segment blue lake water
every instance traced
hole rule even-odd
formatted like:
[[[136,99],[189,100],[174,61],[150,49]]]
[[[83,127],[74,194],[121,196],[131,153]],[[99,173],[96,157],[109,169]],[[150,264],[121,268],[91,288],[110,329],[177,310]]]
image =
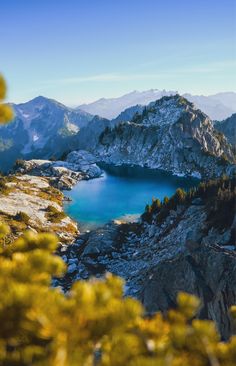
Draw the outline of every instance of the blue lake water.
[[[130,215],[135,217],[143,213],[147,203],[151,203],[152,197],[162,199],[166,196],[171,196],[177,188],[181,187],[187,190],[191,187],[196,185],[199,181],[191,178],[183,178],[171,175],[162,171],[151,170],[145,168],[122,166],[123,167],[106,166],[102,177],[90,180],[80,182],[70,191],[65,193],[72,201],[64,205],[65,212],[79,223],[80,230],[88,230],[102,225],[112,220],[119,219]]]

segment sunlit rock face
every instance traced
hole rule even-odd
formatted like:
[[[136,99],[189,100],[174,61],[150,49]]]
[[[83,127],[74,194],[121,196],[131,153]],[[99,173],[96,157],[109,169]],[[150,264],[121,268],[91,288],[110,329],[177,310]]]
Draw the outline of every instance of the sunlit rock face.
[[[122,123],[111,129],[107,128],[100,136],[98,145],[94,147],[93,151],[99,159],[107,163],[118,164],[135,164],[152,168],[159,168],[180,175],[189,175],[201,178],[218,176],[225,172],[229,173],[231,168],[229,163],[233,163],[234,159],[232,149],[224,136],[220,136],[214,128],[213,124],[209,117],[199,110],[191,103],[178,95],[165,97],[148,105],[140,114],[135,114],[131,121]]]

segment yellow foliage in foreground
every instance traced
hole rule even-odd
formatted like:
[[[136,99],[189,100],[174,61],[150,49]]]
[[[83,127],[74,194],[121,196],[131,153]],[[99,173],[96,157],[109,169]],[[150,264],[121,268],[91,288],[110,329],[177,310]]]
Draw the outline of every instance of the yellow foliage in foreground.
[[[80,281],[74,284],[70,292],[66,295],[58,289],[50,287],[52,276],[60,276],[66,268],[63,261],[54,254],[57,246],[57,240],[53,235],[28,232],[9,246],[3,245],[0,250],[0,291],[1,295],[0,308],[0,364],[4,366],[18,365],[65,366],[178,366],[189,365],[193,366],[206,365],[212,366],[227,365],[235,365],[236,355],[236,337],[232,337],[228,343],[221,342],[212,322],[192,319],[199,305],[198,298],[180,292],[178,299],[179,309],[169,311],[165,317],[159,313],[151,318],[145,317],[143,308],[139,302],[130,298],[123,298],[122,280],[109,274],[104,281]],[[1,226],[2,236],[9,231],[2,225]]]
[[[13,119],[13,112],[10,106],[2,103],[6,96],[6,85],[3,77],[0,74],[0,124],[4,124],[8,122]]]

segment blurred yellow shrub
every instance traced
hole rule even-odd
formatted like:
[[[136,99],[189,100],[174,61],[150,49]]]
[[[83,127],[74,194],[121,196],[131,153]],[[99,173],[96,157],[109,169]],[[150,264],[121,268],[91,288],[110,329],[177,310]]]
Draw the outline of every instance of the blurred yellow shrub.
[[[4,79],[2,75],[0,75],[0,124],[3,124],[8,122],[12,120],[14,115],[13,116],[13,112],[10,106],[2,103],[6,96],[6,84]]]
[[[148,366],[204,366],[235,365],[236,355],[236,337],[232,337],[228,343],[221,343],[213,322],[193,319],[199,304],[199,299],[181,292],[178,297],[178,309],[169,311],[165,317],[158,312],[154,317],[147,318],[140,303],[132,298],[123,298],[123,280],[109,274],[104,281],[79,281],[75,283],[69,293],[65,294],[58,288],[51,288],[52,276],[60,276],[66,270],[62,260],[54,254],[57,246],[57,238],[50,234],[37,234],[28,232],[11,244],[0,247],[0,292],[1,296],[0,307],[0,364],[4,366],[18,365],[73,366]],[[8,235],[9,229],[2,224],[0,226],[1,236]]]

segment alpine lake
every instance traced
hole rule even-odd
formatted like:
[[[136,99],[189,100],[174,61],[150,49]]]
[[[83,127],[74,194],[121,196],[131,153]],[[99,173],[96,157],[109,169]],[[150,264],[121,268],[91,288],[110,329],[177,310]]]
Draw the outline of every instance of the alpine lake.
[[[65,195],[71,200],[65,203],[64,208],[65,212],[76,221],[78,222],[80,231],[92,230],[113,220],[118,220],[124,222],[129,222],[136,221],[144,211],[146,204],[150,204],[153,198],[159,198],[161,201],[165,196],[169,197],[174,194],[177,188],[181,188],[188,190],[198,184],[200,180],[189,177],[181,177],[159,170],[137,167],[133,167],[125,165],[120,166],[100,165],[103,172],[102,176],[94,179],[81,181],[69,191],[65,191]]]

